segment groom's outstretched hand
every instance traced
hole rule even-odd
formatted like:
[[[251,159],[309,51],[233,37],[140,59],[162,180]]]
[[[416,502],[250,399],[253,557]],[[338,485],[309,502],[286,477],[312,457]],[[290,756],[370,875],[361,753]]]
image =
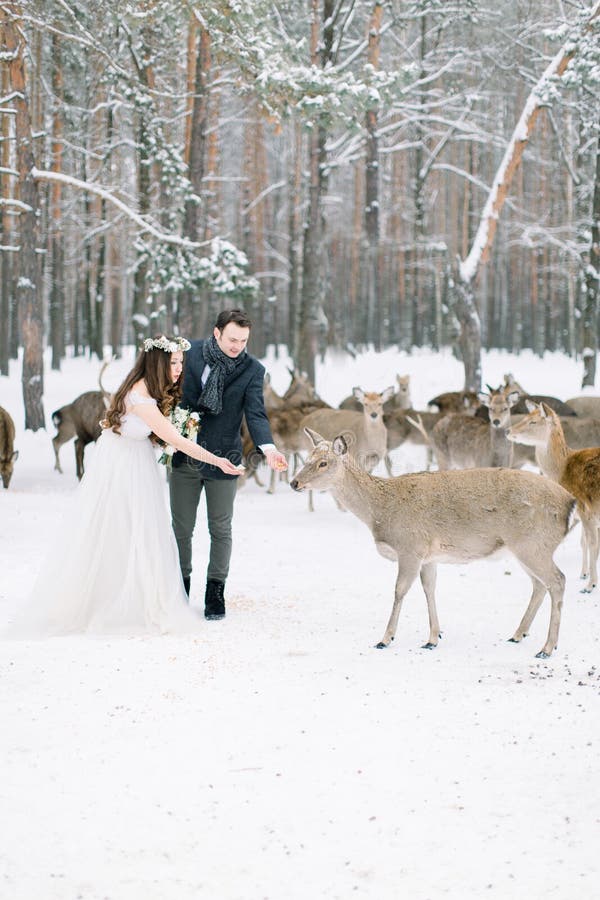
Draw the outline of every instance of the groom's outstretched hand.
[[[267,464],[273,469],[277,471],[285,471],[289,467],[285,455],[277,450],[266,450],[264,453]]]

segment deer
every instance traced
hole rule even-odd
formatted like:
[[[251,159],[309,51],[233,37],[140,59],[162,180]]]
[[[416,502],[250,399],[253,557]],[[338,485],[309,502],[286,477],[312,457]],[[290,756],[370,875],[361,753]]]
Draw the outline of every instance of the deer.
[[[560,416],[560,421],[567,443],[571,449],[582,449],[594,446],[600,446],[600,419],[576,416],[572,417],[564,417]]]
[[[84,450],[88,443],[95,442],[100,435],[101,431],[100,421],[104,416],[110,401],[110,393],[105,390],[102,384],[102,377],[111,360],[103,362],[98,379],[100,389],[96,391],[88,391],[78,396],[72,403],[64,405],[52,413],[52,420],[57,430],[57,434],[53,437],[52,442],[55,455],[55,470],[62,474],[59,456],[60,447],[75,437],[75,452],[77,477],[80,481],[84,473]]]
[[[283,396],[278,395],[271,386],[270,375],[266,372],[264,382],[264,396],[265,406],[277,446],[287,455],[292,455],[296,466],[300,448],[294,449],[286,450],[289,443],[287,436],[282,442],[280,438],[280,430],[285,433],[289,430],[286,426],[285,420],[280,419],[279,414],[288,409],[304,409],[303,416],[317,407],[328,406],[318,396],[306,373],[296,368],[288,370],[291,376],[291,382]],[[246,463],[246,474],[238,480],[239,487],[243,486],[248,477],[253,477],[259,486],[264,486],[258,477],[257,470],[263,458],[261,453],[257,452],[244,420],[242,426],[242,437],[243,453]],[[273,494],[275,490],[277,472],[271,471],[268,493]],[[295,434],[302,415],[292,413],[291,418],[294,423],[292,427]],[[272,422],[276,422],[275,429]]]
[[[513,410],[513,414],[528,414],[527,402],[534,402],[538,403],[543,402],[561,416],[573,416],[577,415],[576,411],[572,408],[568,402],[564,402],[557,398],[552,396],[535,394],[530,394],[524,390],[511,373],[504,373],[504,384],[506,389],[511,390],[516,390],[520,393],[520,398]]]
[[[374,477],[356,463],[342,434],[329,441],[316,431],[305,428],[313,449],[306,463],[290,484],[295,491],[316,490],[329,491],[338,503],[368,525],[380,555],[396,562],[398,567],[392,611],[382,639],[375,646],[383,650],[394,640],[403,599],[418,574],[425,592],[429,618],[429,636],[422,649],[435,650],[441,637],[435,597],[437,563],[465,563],[487,557],[502,548],[511,552],[532,580],[532,593],[524,614],[510,641],[518,644],[526,636],[546,593],[551,597],[550,623],[546,641],[535,657],[546,660],[557,646],[566,578],[554,561],[553,554],[571,528],[575,499],[561,486],[534,473],[504,468],[486,468],[405,474],[389,479]]]
[[[569,398],[566,402],[569,407],[574,410],[577,415],[581,417],[600,418],[600,397],[588,395]]]
[[[0,406],[0,476],[2,480],[3,488],[8,489],[13,474],[14,464],[18,458],[19,452],[14,450],[15,428],[13,419],[6,409]]]
[[[433,461],[433,450],[430,438],[431,432],[435,425],[447,415],[454,415],[454,413],[447,413],[433,412],[429,410],[423,411],[412,409],[396,410],[383,415],[388,434],[388,455],[386,459],[386,466],[389,459],[389,452],[407,443],[419,446],[425,446],[427,450],[427,468],[429,469]],[[465,415],[471,415],[475,413],[475,408],[471,407],[466,411]],[[421,428],[415,425],[415,419],[419,420]],[[391,468],[388,468],[388,476],[392,476]]]
[[[597,565],[599,549],[598,529],[600,525],[600,447],[572,450],[567,444],[559,416],[544,403],[529,403],[530,412],[508,430],[508,439],[535,447],[536,460],[543,474],[561,485],[576,498],[578,514],[582,524],[582,564],[581,577],[589,576],[582,593],[589,593],[596,587],[598,580]]]
[[[444,415],[452,413],[464,413],[469,414],[474,412],[480,405],[480,401],[476,392],[462,390],[464,391],[450,391],[440,394],[428,401],[428,408],[436,407],[436,411]]]
[[[384,414],[389,414],[396,410],[406,410],[412,407],[410,392],[410,375],[402,375],[396,374],[396,381],[397,388],[389,399],[384,402]],[[347,410],[362,411],[362,404],[353,393],[339,403],[338,408]]]
[[[361,403],[363,411],[324,409],[315,410],[303,419],[300,425],[300,430],[305,433],[306,428],[317,431],[332,439],[336,434],[344,433],[353,456],[368,471],[372,471],[380,461],[387,457],[387,431],[383,418],[383,408],[386,401],[392,396],[394,389],[390,386],[382,392],[365,392],[359,387],[354,387],[353,396]]]
[[[445,416],[434,426],[428,435],[423,428],[422,433],[430,442],[434,450],[440,470],[506,466],[510,468],[513,464],[513,445],[507,438],[506,433],[511,423],[511,408],[520,400],[518,391],[494,390],[490,388],[490,393],[479,392],[478,401],[489,409],[489,423],[477,417],[459,414]],[[409,417],[409,422],[421,431],[420,423]]]

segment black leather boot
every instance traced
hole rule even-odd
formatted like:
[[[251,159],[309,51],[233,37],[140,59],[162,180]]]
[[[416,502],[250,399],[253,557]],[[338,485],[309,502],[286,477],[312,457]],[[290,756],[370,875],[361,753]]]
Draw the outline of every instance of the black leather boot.
[[[190,593],[191,577],[192,576],[182,576],[183,578],[183,582],[185,591],[189,598]]]
[[[224,582],[210,579],[207,582],[205,596],[205,618],[209,620],[215,620],[225,618],[225,613]]]

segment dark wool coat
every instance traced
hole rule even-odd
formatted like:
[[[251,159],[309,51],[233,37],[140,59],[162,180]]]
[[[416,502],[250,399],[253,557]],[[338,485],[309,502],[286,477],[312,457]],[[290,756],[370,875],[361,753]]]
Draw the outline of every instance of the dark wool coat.
[[[242,461],[241,424],[244,415],[254,443],[259,445],[273,442],[271,431],[264,405],[263,388],[265,369],[258,360],[247,354],[232,374],[226,376],[223,396],[222,411],[218,414],[209,413],[198,403],[202,390],[201,379],[206,363],[203,353],[204,340],[192,341],[190,350],[185,354],[183,393],[180,405],[200,414],[201,419],[197,442],[211,452],[229,458],[235,465]],[[227,475],[217,468],[192,459],[181,452],[175,452],[173,459],[173,467],[178,467],[185,461],[195,465],[205,478],[218,479],[237,477]]]

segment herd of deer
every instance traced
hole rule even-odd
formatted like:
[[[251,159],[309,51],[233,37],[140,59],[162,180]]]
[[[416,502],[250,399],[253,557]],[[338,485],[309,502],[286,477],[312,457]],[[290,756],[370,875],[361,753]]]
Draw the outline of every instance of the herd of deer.
[[[483,558],[503,548],[512,553],[532,580],[532,593],[527,609],[511,640],[518,642],[526,635],[547,590],[552,601],[548,637],[537,657],[546,658],[557,645],[565,581],[552,556],[577,517],[582,523],[582,577],[588,579],[584,591],[593,591],[598,579],[600,508],[600,397],[577,397],[564,402],[552,397],[527,394],[509,373],[500,387],[482,392],[447,392],[431,399],[428,410],[416,411],[411,406],[409,376],[396,376],[396,385],[381,392],[367,392],[358,387],[335,410],[319,398],[305,374],[294,369],[288,391],[280,397],[265,376],[265,403],[275,443],[297,466],[308,451],[306,462],[293,476],[292,489],[310,492],[312,510],[312,490],[330,491],[338,505],[355,513],[370,529],[380,554],[398,563],[394,603],[388,625],[378,647],[387,647],[394,637],[403,598],[418,574],[427,598],[430,632],[424,648],[435,648],[441,635],[435,601],[436,563],[465,562]],[[86,392],[53,413],[55,467],[60,473],[59,448],[74,437],[78,479],[83,475],[84,446],[97,439],[109,396],[101,384],[106,362],[99,375],[99,390]],[[407,442],[423,445],[436,460],[438,470],[393,477],[389,452]],[[18,454],[14,449],[15,426],[8,412],[0,406],[0,474],[7,489]],[[255,449],[247,429],[242,429],[246,474],[260,482],[257,469],[263,456]],[[374,477],[371,473],[383,460],[389,478]],[[527,463],[536,464],[545,477],[520,469]],[[271,472],[270,493],[275,490],[275,472]]]

